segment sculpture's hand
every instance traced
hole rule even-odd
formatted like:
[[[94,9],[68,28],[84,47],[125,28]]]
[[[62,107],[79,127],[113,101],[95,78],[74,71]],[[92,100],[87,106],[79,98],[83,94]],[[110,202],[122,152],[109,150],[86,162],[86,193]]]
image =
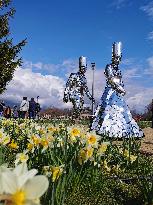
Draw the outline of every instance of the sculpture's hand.
[[[125,89],[122,93],[122,95],[123,97],[126,93]]]
[[[126,93],[126,92],[122,86],[119,86],[119,90],[122,95],[124,96]]]

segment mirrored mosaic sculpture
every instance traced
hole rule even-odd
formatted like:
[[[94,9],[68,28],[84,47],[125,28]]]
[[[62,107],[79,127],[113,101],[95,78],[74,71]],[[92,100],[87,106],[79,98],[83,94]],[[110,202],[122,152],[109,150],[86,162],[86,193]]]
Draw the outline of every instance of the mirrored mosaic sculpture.
[[[106,86],[103,94],[100,100],[100,102],[96,110],[94,115],[93,120],[91,127],[91,130],[95,130],[98,134],[103,134],[108,136],[111,138],[129,138],[133,137],[140,138],[144,136],[143,132],[142,131],[139,127],[135,120],[133,119],[128,106],[124,100],[123,97],[126,93],[124,89],[124,84],[123,84],[121,72],[119,68],[119,64],[121,60],[122,55],[121,52],[121,42],[115,42],[117,43],[113,43],[112,50],[112,60],[111,64],[106,65],[105,71],[104,72],[106,79]]]

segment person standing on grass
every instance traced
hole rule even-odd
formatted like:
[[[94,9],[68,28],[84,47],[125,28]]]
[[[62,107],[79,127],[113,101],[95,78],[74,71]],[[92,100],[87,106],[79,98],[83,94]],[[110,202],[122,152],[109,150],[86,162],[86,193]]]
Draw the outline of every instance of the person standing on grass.
[[[11,118],[11,110],[10,106],[7,106],[4,110],[4,117],[8,119]]]
[[[36,115],[36,111],[37,105],[34,99],[35,98],[31,98],[31,100],[29,102],[29,119],[35,119]]]
[[[29,102],[27,101],[27,97],[23,97],[23,99],[20,105],[20,110],[21,118],[23,119],[27,118],[28,113],[29,109]]]
[[[18,109],[16,105],[14,105],[13,108],[13,118],[16,119],[17,119],[19,115],[18,114]]]

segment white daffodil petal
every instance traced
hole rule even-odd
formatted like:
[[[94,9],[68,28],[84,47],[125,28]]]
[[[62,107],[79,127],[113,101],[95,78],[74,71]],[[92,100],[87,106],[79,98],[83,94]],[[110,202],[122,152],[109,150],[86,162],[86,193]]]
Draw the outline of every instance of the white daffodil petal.
[[[9,167],[8,169],[7,164],[2,164],[0,167],[0,173],[5,171],[9,170]]]
[[[33,170],[28,171],[24,174],[18,177],[18,183],[20,189],[26,182],[27,181],[35,176],[38,172],[36,169],[31,169]]]
[[[34,177],[25,184],[23,188],[25,192],[27,197],[25,198],[30,199],[34,199],[39,198],[45,193],[48,188],[49,184],[47,177],[43,176],[36,176]]]
[[[17,189],[18,188],[17,183],[17,178],[16,176],[13,172],[7,171],[4,173],[2,173],[2,184],[4,192],[10,194],[14,193]]]
[[[34,201],[27,201],[23,204],[26,205],[36,205],[32,202]]]
[[[17,176],[19,176],[27,172],[28,171],[27,164],[26,163],[22,163],[20,164],[16,167],[15,168],[13,171]]]
[[[1,174],[0,175],[0,194],[3,194],[4,190],[3,187],[3,182]]]

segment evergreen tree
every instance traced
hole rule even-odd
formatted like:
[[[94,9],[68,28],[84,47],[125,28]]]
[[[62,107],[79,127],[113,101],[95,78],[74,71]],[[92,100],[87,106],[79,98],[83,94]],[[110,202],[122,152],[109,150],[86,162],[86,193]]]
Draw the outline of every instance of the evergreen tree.
[[[153,105],[153,102],[150,102],[146,107],[145,113],[143,115],[144,120],[151,121],[152,121]]]
[[[6,88],[6,86],[8,83],[13,77],[14,72],[18,65],[19,66],[20,66],[22,62],[22,60],[18,55],[25,44],[26,42],[27,41],[23,40],[19,43],[17,45],[13,45],[12,39],[9,38],[10,33],[9,20],[11,18],[14,16],[15,10],[14,8],[10,8],[10,6],[11,0],[0,0],[0,95]]]

